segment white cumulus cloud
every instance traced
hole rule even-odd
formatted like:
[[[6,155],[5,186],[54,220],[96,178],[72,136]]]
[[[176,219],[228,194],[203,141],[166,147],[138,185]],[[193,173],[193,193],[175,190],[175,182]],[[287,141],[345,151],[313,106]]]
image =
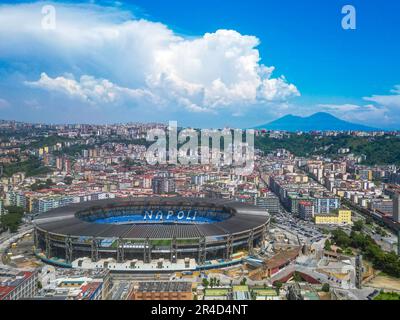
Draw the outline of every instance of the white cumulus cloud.
[[[344,119],[351,121],[357,121],[367,123],[369,123],[378,127],[383,124],[392,127],[398,127],[398,123],[400,122],[399,114],[400,106],[400,85],[396,85],[390,92],[390,94],[384,95],[374,95],[366,97],[363,97],[363,100],[368,101],[368,104],[320,104],[317,106],[320,110],[330,112]]]
[[[255,36],[246,36],[232,30],[219,30],[214,33],[207,33],[203,37],[193,40],[180,39],[171,43],[165,48],[155,51],[153,68],[147,76],[147,83],[150,87],[161,91],[166,95],[182,97],[199,108],[206,108],[213,109],[233,105],[249,105],[265,101],[281,101],[300,94],[293,84],[288,84],[284,77],[271,78],[273,68],[268,68],[259,63],[260,57],[257,48],[259,41]]]
[[[45,3],[31,3],[19,5],[0,5],[0,52],[0,58],[11,63],[17,62],[19,66],[33,66],[37,73],[33,72],[25,83],[31,86],[62,93],[86,102],[99,104],[133,100],[144,105],[154,104],[167,110],[181,107],[189,111],[200,112],[217,112],[222,109],[232,110],[234,114],[242,114],[244,109],[268,102],[281,102],[300,95],[295,85],[288,82],[284,76],[273,76],[274,68],[261,63],[258,48],[259,40],[256,36],[243,35],[233,30],[219,30],[195,37],[187,37],[178,35],[164,24],[135,18],[128,12],[115,8],[111,9],[95,5],[83,4],[53,3],[57,14],[56,30],[45,30],[41,28],[41,8]]]
[[[29,86],[41,88],[52,91],[57,91],[65,94],[71,97],[76,98],[89,103],[112,103],[120,101],[122,99],[129,99],[140,100],[145,98],[150,99],[152,98],[152,94],[146,90],[136,89],[132,89],[120,87],[105,79],[97,79],[91,76],[86,75],[82,75],[78,81],[71,75],[68,77],[61,76],[53,78],[49,77],[46,73],[42,73],[38,81],[24,82]]]
[[[384,122],[388,122],[391,118],[387,115],[388,109],[382,106],[378,106],[371,104],[364,105],[348,104],[319,104],[318,106],[319,110],[331,113],[343,119],[350,121],[354,121],[362,123],[369,123],[373,124],[378,119]]]
[[[388,95],[373,95],[370,97],[364,97],[364,100],[374,102],[380,105],[385,106],[389,108],[400,109],[400,85],[396,85],[391,91],[392,94]]]

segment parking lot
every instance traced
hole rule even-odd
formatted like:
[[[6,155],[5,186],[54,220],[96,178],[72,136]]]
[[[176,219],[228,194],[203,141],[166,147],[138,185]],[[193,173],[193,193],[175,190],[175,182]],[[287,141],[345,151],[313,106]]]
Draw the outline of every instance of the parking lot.
[[[311,243],[316,242],[321,240],[325,237],[323,233],[311,222],[302,220],[295,217],[291,214],[286,211],[282,208],[280,213],[273,216],[275,222],[274,223],[277,227],[295,235],[298,236],[301,241],[307,241]]]
[[[128,281],[114,281],[112,291],[111,300],[126,300],[128,295],[130,291],[131,285],[132,283]]]

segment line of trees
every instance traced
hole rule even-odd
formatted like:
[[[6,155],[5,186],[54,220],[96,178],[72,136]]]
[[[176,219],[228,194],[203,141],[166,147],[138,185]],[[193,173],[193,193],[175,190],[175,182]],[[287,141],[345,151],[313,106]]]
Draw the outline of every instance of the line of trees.
[[[298,156],[318,155],[322,154],[331,157],[339,157],[337,150],[340,148],[350,148],[351,152],[357,155],[365,154],[367,159],[363,162],[370,165],[379,164],[400,164],[400,138],[386,135],[381,137],[354,137],[343,134],[333,137],[320,137],[309,134],[296,135],[291,133],[290,137],[284,137],[281,139],[276,139],[265,136],[260,136],[255,138],[255,146],[266,152],[270,152],[279,148],[283,148],[288,150]]]
[[[42,165],[41,161],[37,157],[31,156],[28,160],[15,162],[15,163],[8,164],[4,166],[4,172],[3,172],[6,177],[9,177],[18,172],[23,172],[25,173],[27,177],[41,175],[51,172],[51,169]]]
[[[342,230],[338,229],[333,231],[332,232],[332,240],[336,245],[346,249],[350,247],[360,250],[363,256],[367,259],[372,262],[374,268],[382,271],[391,276],[400,277],[400,260],[395,252],[386,252],[368,235],[366,235],[353,229],[349,236]]]
[[[202,285],[206,288],[210,286],[211,288],[220,286],[220,280],[216,278],[212,277],[211,276],[209,281],[207,278],[203,278],[202,283]]]
[[[8,230],[13,233],[18,231],[18,226],[22,223],[22,219],[24,214],[24,208],[16,206],[8,206],[4,208],[9,212],[6,214],[4,214],[0,216],[0,229],[4,231]]]
[[[50,188],[55,183],[50,179],[48,179],[45,181],[44,182],[39,180],[35,182],[35,183],[31,185],[31,189],[32,191],[36,191],[38,190]]]

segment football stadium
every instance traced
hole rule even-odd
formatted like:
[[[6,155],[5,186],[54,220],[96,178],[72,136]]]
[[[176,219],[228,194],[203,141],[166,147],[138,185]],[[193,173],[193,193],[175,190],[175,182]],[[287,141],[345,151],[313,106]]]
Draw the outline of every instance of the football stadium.
[[[89,259],[93,264],[102,259],[108,259],[117,263],[148,263],[165,260],[172,264],[181,259],[195,261],[196,266],[201,268],[210,261],[230,262],[235,252],[244,251],[251,255],[254,248],[260,245],[265,238],[269,223],[269,216],[265,209],[239,202],[201,198],[153,198],[135,198],[109,199],[69,205],[46,212],[34,220],[35,229],[34,236],[36,252],[40,253],[41,259],[51,263],[58,261],[60,265],[70,266],[74,260],[81,258]]]

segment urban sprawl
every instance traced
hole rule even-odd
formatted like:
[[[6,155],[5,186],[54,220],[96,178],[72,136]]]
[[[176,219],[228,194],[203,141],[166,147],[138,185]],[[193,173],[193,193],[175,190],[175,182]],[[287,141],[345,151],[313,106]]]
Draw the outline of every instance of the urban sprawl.
[[[398,144],[400,132],[290,132],[255,130],[254,170],[250,175],[241,175],[230,166],[223,163],[201,164],[163,164],[149,165],[146,161],[146,151],[151,142],[146,140],[149,130],[157,128],[166,130],[167,125],[155,123],[144,124],[138,123],[107,125],[55,125],[0,121],[0,300],[34,299],[89,300],[162,300],[166,299],[183,300],[349,300],[400,299],[400,246],[398,242],[400,227],[400,161]],[[62,256],[48,256],[35,245],[35,221],[55,209],[96,200],[139,198],[146,197],[211,199],[241,202],[257,207],[270,216],[269,228],[257,247],[244,246],[219,258],[211,257],[201,265],[195,259],[171,260],[160,258],[151,261],[131,260],[135,267],[125,272],[114,258],[100,256],[95,263],[88,257],[68,261]],[[195,220],[196,213],[168,211],[159,213],[154,209],[146,213],[147,220],[166,221]],[[394,146],[379,160],[372,160],[367,148],[373,148],[376,143],[378,151],[385,144]],[[166,244],[154,241],[150,244],[157,250]],[[297,142],[302,141],[304,149],[300,150]],[[342,145],[336,141],[352,141]]]

